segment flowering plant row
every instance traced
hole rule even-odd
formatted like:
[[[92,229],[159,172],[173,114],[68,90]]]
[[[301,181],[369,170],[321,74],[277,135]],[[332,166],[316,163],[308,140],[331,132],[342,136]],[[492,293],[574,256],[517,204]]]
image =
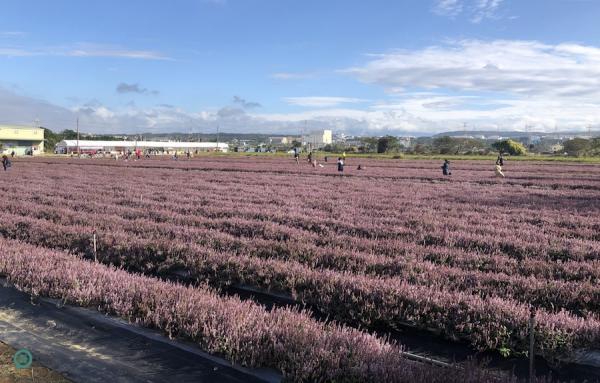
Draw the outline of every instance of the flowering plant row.
[[[225,356],[233,362],[249,366],[275,368],[282,372],[286,381],[297,382],[486,382],[516,381],[510,377],[499,377],[476,367],[465,369],[442,369],[410,361],[404,358],[400,348],[368,334],[332,323],[325,324],[317,322],[304,312],[287,309],[275,309],[268,311],[256,304],[236,298],[224,298],[205,288],[192,288],[128,273],[123,270],[88,262],[67,254],[0,238],[0,273],[19,288],[32,294],[59,298],[68,303],[94,307],[103,312],[118,315],[140,324],[163,330],[171,336],[184,336],[195,340],[207,351]]]
[[[539,308],[541,350],[547,357],[579,347],[597,347],[597,334],[600,270],[599,228],[600,170],[597,166],[532,163],[510,163],[510,179],[499,181],[487,177],[483,161],[457,162],[459,176],[448,179],[433,172],[435,162],[362,160],[366,172],[351,171],[351,177],[333,177],[335,171],[327,167],[317,170],[281,159],[203,158],[181,162],[154,160],[123,163],[106,160],[34,160],[20,163],[19,181],[2,187],[5,197],[0,203],[0,230],[4,235],[53,248],[65,249],[92,257],[91,235],[97,233],[99,260],[153,275],[170,276],[184,269],[194,281],[209,281],[215,285],[241,282],[271,290],[284,291],[342,322],[372,328],[383,324],[392,329],[404,322],[437,329],[449,336],[465,338],[480,348],[525,350],[526,318],[517,312],[526,312],[531,303]],[[481,308],[494,301],[494,309]]]

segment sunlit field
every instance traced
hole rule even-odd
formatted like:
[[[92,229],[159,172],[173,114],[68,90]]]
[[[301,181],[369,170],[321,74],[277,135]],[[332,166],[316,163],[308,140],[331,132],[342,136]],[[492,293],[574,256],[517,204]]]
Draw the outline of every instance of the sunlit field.
[[[290,380],[425,381],[465,379],[463,370],[444,371],[404,359],[399,344],[372,335],[408,327],[436,332],[440,338],[465,342],[477,350],[516,356],[525,356],[529,344],[527,328],[531,306],[536,309],[536,353],[550,361],[570,355],[574,350],[591,348],[600,342],[600,165],[509,161],[504,166],[505,178],[495,178],[493,161],[452,161],[452,176],[442,176],[440,161],[349,158],[343,172],[339,172],[332,157],[316,166],[281,157],[205,156],[199,158],[130,160],[43,158],[16,161],[4,176],[0,206],[0,271],[23,290],[103,311],[198,342],[203,348],[245,365],[275,368]],[[286,296],[307,308],[268,308],[225,292],[228,286],[249,286],[269,294]],[[471,372],[476,377],[501,380],[482,371]]]

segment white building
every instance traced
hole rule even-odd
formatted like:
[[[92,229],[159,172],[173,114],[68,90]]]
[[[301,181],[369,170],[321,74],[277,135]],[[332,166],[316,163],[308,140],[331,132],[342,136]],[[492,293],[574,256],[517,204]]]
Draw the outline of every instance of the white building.
[[[303,137],[303,144],[308,145],[314,148],[318,148],[333,143],[333,135],[331,130],[320,130],[318,131],[312,131],[307,135]]]
[[[290,138],[286,137],[269,137],[269,143],[273,145],[285,145],[290,144],[292,140]]]
[[[125,152],[129,150],[133,152],[137,149],[144,151],[148,150],[171,153],[175,152],[216,151],[227,152],[229,148],[228,143],[202,142],[183,142],[161,141],[104,141],[82,140],[63,140],[55,145],[55,152],[61,154],[77,153],[78,149],[82,153],[111,152]]]

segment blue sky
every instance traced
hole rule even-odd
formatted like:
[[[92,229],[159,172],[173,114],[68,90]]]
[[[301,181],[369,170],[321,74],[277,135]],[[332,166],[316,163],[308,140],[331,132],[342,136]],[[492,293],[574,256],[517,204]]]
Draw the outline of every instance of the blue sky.
[[[457,129],[465,125],[473,129],[582,129],[589,125],[600,127],[600,25],[600,0],[476,0],[342,1],[240,0],[104,1],[100,2],[3,0],[0,15],[0,123],[31,124],[34,119],[55,130],[71,128],[78,116],[84,129],[93,132],[214,131],[218,124],[222,131],[292,133],[303,127],[328,128],[352,134],[423,133]]]

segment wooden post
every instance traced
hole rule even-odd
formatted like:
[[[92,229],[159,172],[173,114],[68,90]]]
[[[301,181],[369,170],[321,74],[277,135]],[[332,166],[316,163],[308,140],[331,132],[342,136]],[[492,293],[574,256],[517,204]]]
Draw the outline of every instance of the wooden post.
[[[529,326],[530,343],[529,346],[529,383],[533,383],[535,379],[535,320],[535,311],[536,313],[535,307],[531,307],[530,313]]]
[[[94,233],[93,236],[93,246],[94,256],[95,262],[98,262],[97,257],[97,246],[96,237],[96,233]]]

